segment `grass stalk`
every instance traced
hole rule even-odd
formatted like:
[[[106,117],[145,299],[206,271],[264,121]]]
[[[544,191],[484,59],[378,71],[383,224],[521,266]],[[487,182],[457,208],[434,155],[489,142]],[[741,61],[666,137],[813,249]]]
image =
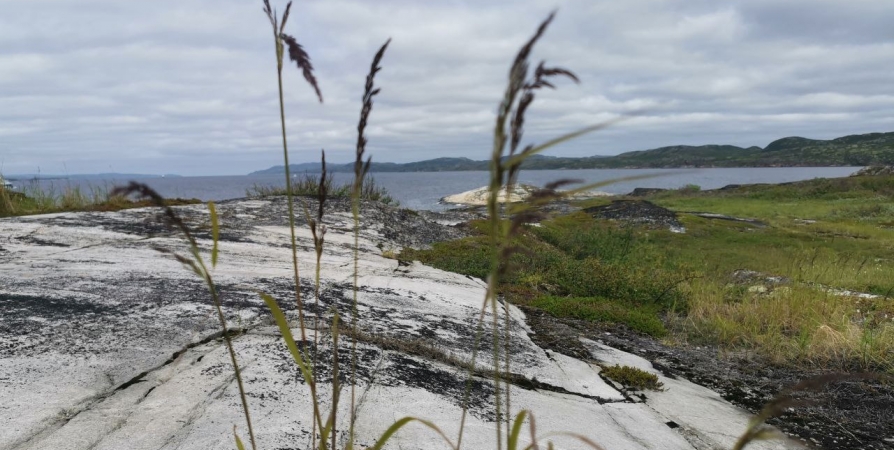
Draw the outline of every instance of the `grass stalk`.
[[[299,271],[297,257],[297,245],[295,231],[295,224],[294,201],[292,193],[289,163],[288,145],[284,104],[283,79],[282,74],[283,70],[284,46],[282,39],[282,31],[292,2],[289,2],[281,25],[279,25],[278,18],[272,12],[268,13],[271,23],[275,47],[280,118],[287,199],[292,263],[293,267],[293,279],[295,286],[295,296],[299,319],[299,324],[301,332],[301,340],[306,341],[306,329],[304,321],[303,303],[301,299]],[[265,2],[268,11],[270,6]]]
[[[356,420],[356,402],[357,336],[359,314],[358,307],[359,275],[359,243],[360,221],[360,204],[364,191],[364,180],[370,168],[371,158],[364,159],[367,140],[365,131],[373,105],[373,99],[380,91],[374,84],[376,73],[382,69],[379,65],[390,42],[390,37],[380,48],[373,58],[366,80],[361,111],[357,129],[358,133],[355,155],[354,170],[354,178],[351,194],[351,209],[352,213],[354,246],[353,253],[353,274],[351,320],[351,391],[349,429],[349,447],[353,447],[354,437],[354,424]]]
[[[499,319],[500,305],[498,297],[503,275],[508,268],[510,258],[515,251],[512,239],[526,219],[535,214],[534,210],[547,200],[558,197],[555,188],[568,182],[564,180],[552,184],[543,191],[535,194],[526,209],[512,211],[514,216],[508,224],[503,218],[504,212],[512,210],[500,203],[499,193],[505,189],[508,198],[516,181],[522,162],[527,158],[549,147],[605,126],[604,124],[595,125],[560,137],[538,146],[530,145],[519,151],[526,111],[533,101],[535,91],[544,87],[554,87],[548,79],[555,76],[565,76],[577,82],[577,76],[565,69],[545,66],[542,61],[536,68],[530,78],[528,59],[535,43],[540,39],[555,15],[551,14],[540,25],[534,34],[519,51],[510,69],[507,87],[499,107],[495,123],[493,144],[489,166],[490,172],[487,203],[487,224],[489,248],[489,270],[486,275],[487,287],[476,334],[472,357],[471,368],[475,366],[478,345],[485,311],[489,309],[491,314],[494,402],[497,424],[495,432],[498,449],[502,448],[504,421],[507,439],[513,435],[511,416],[511,383],[508,378],[503,382],[504,374],[508,377],[511,373],[511,322],[509,304],[503,301],[503,323],[501,328]],[[457,442],[461,446],[471,385],[467,382]]]
[[[301,299],[299,271],[297,257],[297,247],[293,191],[291,184],[291,177],[289,165],[288,144],[285,117],[283,79],[282,75],[284,62],[285,47],[288,46],[290,59],[296,62],[298,68],[302,70],[304,76],[314,89],[321,103],[323,99],[314,76],[310,58],[294,38],[284,33],[284,28],[288,19],[291,8],[291,2],[287,3],[281,21],[270,5],[269,0],[264,0],[264,10],[270,22],[274,40],[277,69],[277,76],[278,94],[285,174],[291,253],[296,304],[298,310],[299,322],[302,343],[307,343],[306,329],[303,303]],[[320,419],[320,415],[317,389],[313,366],[305,376],[310,392],[314,410],[313,421],[321,431],[321,441],[323,438],[323,425]],[[295,355],[296,362],[302,362],[305,355]],[[312,445],[315,439],[312,435]]]

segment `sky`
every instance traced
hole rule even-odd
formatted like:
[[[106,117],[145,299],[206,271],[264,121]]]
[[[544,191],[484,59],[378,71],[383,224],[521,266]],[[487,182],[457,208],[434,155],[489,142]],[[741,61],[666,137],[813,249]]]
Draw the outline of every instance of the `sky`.
[[[796,136],[821,139],[894,129],[894,4],[886,0],[440,0],[296,0],[286,28],[310,54],[324,99],[321,105],[294,65],[284,69],[285,104],[291,163],[316,161],[324,148],[329,162],[352,161],[363,86],[374,53],[388,37],[392,39],[375,82],[381,89],[369,121],[367,150],[378,162],[408,162],[440,157],[488,158],[495,115],[515,53],[551,10],[558,14],[531,59],[570,69],[580,77],[580,85],[560,79],[556,90],[542,90],[527,116],[526,142],[535,143],[574,129],[626,116],[625,121],[553,149],[547,154],[559,156],[610,155],[668,145],[726,144],[763,147],[779,137]],[[105,172],[196,175],[244,174],[283,163],[273,37],[260,0],[157,0],[142,2],[111,0],[0,0],[0,173],[80,174]],[[286,2],[270,0],[281,13]]]

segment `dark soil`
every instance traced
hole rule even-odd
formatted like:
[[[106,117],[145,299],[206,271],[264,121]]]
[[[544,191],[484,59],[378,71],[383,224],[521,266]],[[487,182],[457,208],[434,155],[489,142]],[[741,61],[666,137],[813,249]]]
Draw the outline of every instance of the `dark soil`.
[[[716,391],[725,399],[754,413],[762,409],[770,400],[806,380],[815,380],[811,389],[791,393],[792,397],[802,402],[801,406],[788,410],[783,416],[768,421],[790,435],[802,439],[809,447],[828,449],[894,449],[894,381],[877,376],[853,372],[839,377],[828,377],[835,371],[772,364],[752,356],[723,354],[714,347],[671,347],[620,326],[605,326],[573,319],[559,319],[533,308],[523,308],[534,331],[532,338],[538,345],[577,358],[590,359],[588,350],[578,341],[582,336],[648,359],[654,367],[670,378],[681,377]]]

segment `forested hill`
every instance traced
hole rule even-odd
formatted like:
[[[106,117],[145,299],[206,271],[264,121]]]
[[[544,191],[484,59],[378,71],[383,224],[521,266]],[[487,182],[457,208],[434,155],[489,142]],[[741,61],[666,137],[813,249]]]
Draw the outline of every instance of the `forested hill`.
[[[528,170],[547,169],[715,167],[799,167],[889,165],[894,164],[894,132],[844,136],[830,140],[816,140],[799,137],[786,137],[772,142],[764,148],[754,146],[746,148],[729,145],[671,146],[647,150],[627,152],[615,156],[569,157],[554,157],[538,155],[525,162],[524,168]],[[488,161],[477,161],[466,158],[438,158],[422,161],[402,164],[373,162],[371,171],[376,172],[421,172],[488,170]],[[290,165],[291,172],[319,172],[319,162]],[[353,164],[328,164],[327,169],[334,172],[353,172]],[[252,174],[283,173],[283,166],[275,166]]]

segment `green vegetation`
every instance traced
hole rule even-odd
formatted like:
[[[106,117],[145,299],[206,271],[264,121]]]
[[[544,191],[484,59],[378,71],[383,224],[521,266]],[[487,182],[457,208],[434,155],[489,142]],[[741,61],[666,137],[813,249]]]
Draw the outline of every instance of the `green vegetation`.
[[[624,305],[619,302],[600,297],[570,297],[540,296],[529,302],[527,305],[541,309],[557,317],[568,317],[591,321],[607,323],[622,323],[639,332],[658,337],[666,335],[667,331],[664,325],[657,315],[658,308],[647,306]]]
[[[334,185],[331,173],[327,176],[306,173],[299,177],[295,177],[291,183],[292,196],[301,196],[320,197],[320,179],[325,176],[324,188],[329,198],[350,198],[354,188],[352,183]],[[377,184],[373,177],[364,178],[360,191],[360,198],[364,200],[376,201],[397,207],[398,203],[385,188]],[[286,196],[287,191],[285,187],[277,186],[266,186],[256,185],[246,190],[246,195],[250,197]]]
[[[119,195],[113,195],[108,188],[93,186],[85,190],[78,186],[71,186],[58,191],[54,188],[42,189],[35,183],[25,187],[22,191],[7,189],[0,185],[0,217],[6,217],[74,211],[114,211],[131,208],[152,206],[152,202],[142,201],[133,201]],[[200,203],[198,199],[165,199],[165,205],[172,205]]]
[[[815,140],[798,137],[788,137],[776,140],[763,149],[756,146],[745,148],[731,145],[669,146],[654,149],[628,152],[614,156],[570,157],[557,157],[534,155],[526,160],[524,166],[525,170],[617,168],[736,167],[806,167],[890,165],[894,164],[894,132],[844,136],[830,140]],[[439,158],[403,164],[389,163],[374,163],[371,170],[381,172],[460,171],[468,170],[487,171],[489,161],[477,161],[466,158]],[[319,164],[300,164],[291,166],[295,170],[306,170],[319,171]],[[276,166],[253,174],[282,173],[285,166]],[[332,166],[331,171],[351,172],[351,164]]]
[[[717,191],[676,190],[656,194],[649,200],[678,212],[686,234],[598,219],[582,212],[547,219],[538,227],[529,227],[512,243],[522,249],[508,261],[515,270],[502,280],[501,293],[512,302],[542,309],[556,316],[627,325],[631,329],[675,342],[714,345],[730,350],[754,351],[776,362],[806,366],[894,370],[894,221],[894,176],[811,180],[780,185],[757,185]],[[417,259],[444,269],[480,277],[488,273],[487,236],[481,235],[437,245],[426,251],[404,250],[401,259]],[[699,216],[684,211],[714,213],[757,219],[755,223]],[[582,207],[604,204],[606,199],[581,202]],[[879,297],[857,296],[846,291],[874,294]]]
[[[601,372],[602,375],[620,384],[629,389],[641,390],[660,390],[663,386],[656,375],[631,366],[627,366],[613,365],[615,366],[604,367]]]
[[[531,227],[513,237],[510,245],[524,250],[513,253],[505,263],[511,269],[505,274],[502,294],[514,302],[543,309],[559,317],[568,317],[612,323],[622,323],[633,329],[655,336],[662,336],[667,332],[657,314],[682,308],[685,302],[677,285],[691,275],[680,265],[662,265],[662,252],[639,241],[631,229],[602,224],[582,212],[545,221],[541,227]],[[459,240],[435,244],[431,250],[404,249],[399,259],[417,260],[443,269],[481,278],[490,273],[491,251],[489,236],[483,234]]]
[[[581,164],[567,167],[582,168],[609,168],[632,167],[652,168],[671,167],[777,167],[858,166],[894,163],[894,132],[846,136],[830,140],[815,140],[796,137],[789,137],[776,140],[762,149],[756,146],[745,148],[727,145],[672,146],[649,150],[624,153],[618,156],[585,161]],[[553,162],[548,164],[553,168],[558,166]]]

